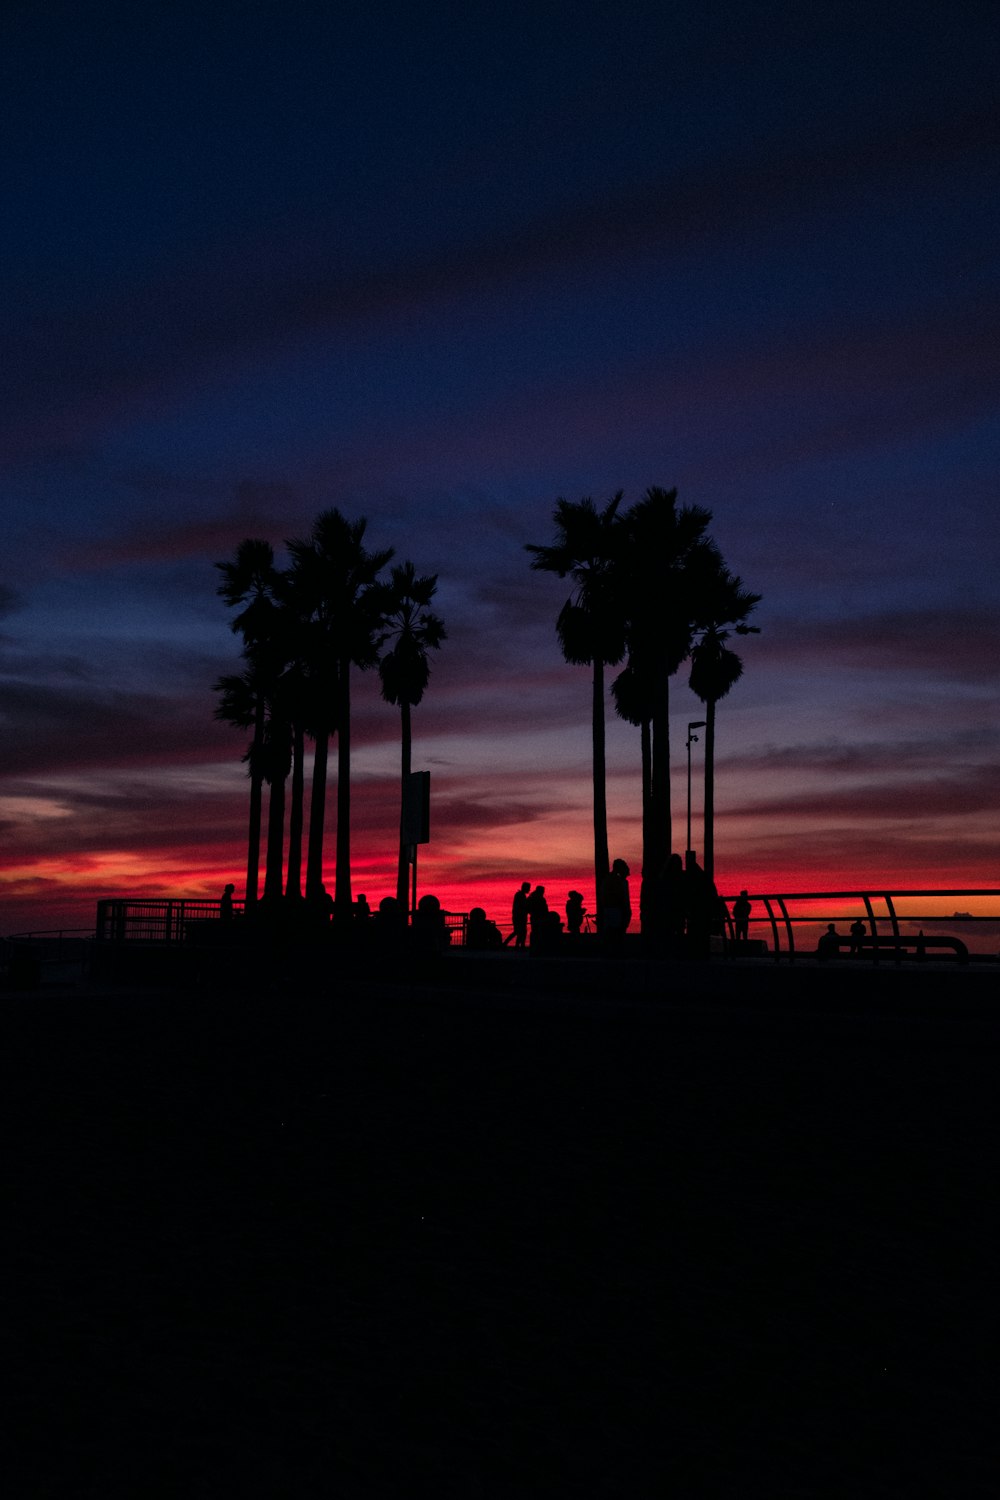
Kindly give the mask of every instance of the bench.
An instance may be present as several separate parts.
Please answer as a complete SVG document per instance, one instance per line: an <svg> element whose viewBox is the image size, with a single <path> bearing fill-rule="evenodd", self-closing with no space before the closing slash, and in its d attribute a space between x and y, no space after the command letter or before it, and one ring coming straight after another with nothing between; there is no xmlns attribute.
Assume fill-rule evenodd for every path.
<svg viewBox="0 0 1000 1500"><path fill-rule="evenodd" d="M897 955L897 962L903 951L912 952L918 956L932 949L948 949L954 953L959 963L966 964L970 960L967 945L957 938L945 936L902 936L880 935L874 938L869 934L858 941L858 951L860 955L872 955L878 951L889 950ZM840 936L838 947L842 951L851 949L852 941L849 937Z"/></svg>

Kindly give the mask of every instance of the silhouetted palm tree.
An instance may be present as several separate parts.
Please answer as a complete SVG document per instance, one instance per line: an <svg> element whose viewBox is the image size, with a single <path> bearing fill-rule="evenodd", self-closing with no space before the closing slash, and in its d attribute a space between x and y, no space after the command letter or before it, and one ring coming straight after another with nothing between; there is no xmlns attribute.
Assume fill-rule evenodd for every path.
<svg viewBox="0 0 1000 1500"><path fill-rule="evenodd" d="M281 707L289 728L291 784L285 893L290 900L300 900L302 896L301 880L302 840L304 817L304 789L305 737L312 733L317 711L317 685L311 673L310 651L313 639L308 602L302 596L297 575L292 568L279 574L276 595L279 605L275 628L284 665L279 684Z"/></svg>
<svg viewBox="0 0 1000 1500"><path fill-rule="evenodd" d="M258 898L263 766L263 748L269 683L275 672L272 644L276 610L275 593L278 578L272 545L264 539L248 538L239 543L234 560L215 564L222 577L217 591L230 607L242 607L231 623L231 629L243 637L245 658L248 664L242 677L225 676L215 685L222 698L216 716L239 727L252 728L253 734L248 756L251 784L245 900L247 911L251 910ZM252 716L248 721L243 716L249 708Z"/></svg>
<svg viewBox="0 0 1000 1500"><path fill-rule="evenodd" d="M612 681L611 690L618 717L640 729L642 820L642 843L645 869L645 851L652 848L652 818L653 814L651 790L652 775L651 730L653 699L649 683L644 678L631 657L622 672ZM640 893L640 920L645 921L645 884Z"/></svg>
<svg viewBox="0 0 1000 1500"><path fill-rule="evenodd" d="M622 517L623 542L619 564L627 611L628 675L621 688L613 688L621 715L642 728L644 742L643 878L656 878L672 849L672 824L669 735L670 679L690 652L699 581L721 566L721 557L706 533L712 514L701 506L677 506L677 491L653 487Z"/></svg>
<svg viewBox="0 0 1000 1500"><path fill-rule="evenodd" d="M592 720L595 883L598 898L609 867L607 828L604 696L604 667L621 661L625 648L624 617L620 575L618 571L620 527L617 516L623 493L618 491L600 510L589 497L573 503L560 497L554 510L556 540L549 546L528 544L526 549L532 556L531 568L571 578L576 590L563 606L555 625L565 661L574 664L587 664L592 666Z"/></svg>
<svg viewBox="0 0 1000 1500"><path fill-rule="evenodd" d="M264 893L264 900L271 906L281 900L283 892L284 834L287 780L291 767L291 727L280 679L271 692L262 745L262 774L270 789L268 814Z"/></svg>
<svg viewBox="0 0 1000 1500"><path fill-rule="evenodd" d="M437 575L417 577L412 562L393 567L384 602L382 627L377 643L379 649L392 642L380 657L379 666L383 699L401 709L401 809L396 898L405 912L408 902L408 853L404 842L402 805L411 769L412 726L410 709L419 704L429 680L430 666L427 653L431 649L439 649L446 636L443 621L429 609L437 587Z"/></svg>
<svg viewBox="0 0 1000 1500"><path fill-rule="evenodd" d="M250 789L246 891L246 904L249 911L258 898L259 857L262 811L263 759L262 752L266 703L261 682L251 662L241 674L229 674L219 678L212 689L219 695L214 717L235 727L253 730L251 741L242 758L248 766Z"/></svg>
<svg viewBox="0 0 1000 1500"><path fill-rule="evenodd" d="M299 901L302 897L301 870L302 840L304 820L304 773L306 729L301 670L296 668L294 672L293 704L291 726L291 794L285 895L290 900Z"/></svg>
<svg viewBox="0 0 1000 1500"><path fill-rule="evenodd" d="M310 623L309 668L322 706L315 728L316 746L307 865L306 898L316 899L321 895L326 781L326 749L331 729L335 724L338 742L338 776L335 911L341 925L349 921L352 907L350 864L350 668L367 669L378 663L376 641L384 595L377 576L393 557L393 548L370 553L364 546L366 519L350 522L335 507L318 515L309 537L287 542L301 599L308 608Z"/></svg>
<svg viewBox="0 0 1000 1500"><path fill-rule="evenodd" d="M726 644L732 633L725 627L731 625L737 634L757 633L757 628L744 623L762 597L746 589L741 580L724 569L707 593L702 605L701 623L696 626L696 640L691 652L690 688L706 705L704 823L703 867L709 879L714 879L714 760L716 705L743 675L742 659Z"/></svg>

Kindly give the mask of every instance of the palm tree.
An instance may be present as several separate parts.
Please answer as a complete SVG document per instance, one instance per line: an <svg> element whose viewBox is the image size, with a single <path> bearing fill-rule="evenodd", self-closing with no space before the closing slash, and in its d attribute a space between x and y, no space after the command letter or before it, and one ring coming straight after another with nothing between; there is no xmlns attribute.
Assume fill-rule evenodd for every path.
<svg viewBox="0 0 1000 1500"><path fill-rule="evenodd" d="M291 726L279 679L270 699L264 734L262 774L270 789L268 812L264 893L264 900L270 905L280 902L283 892L283 869L286 784L291 767Z"/></svg>
<svg viewBox="0 0 1000 1500"><path fill-rule="evenodd" d="M256 875L262 817L262 787L265 782L270 788L267 824L264 899L270 903L277 901L282 893L285 786L291 764L292 707L289 673L274 673L272 652L267 668L261 669L261 659L268 660L268 652L244 652L247 664L242 674L224 676L214 684L220 700L214 713L217 718L241 728L253 728L254 737L243 758L248 764L251 781L251 847Z"/></svg>
<svg viewBox="0 0 1000 1500"><path fill-rule="evenodd" d="M298 901L302 899L301 872L302 837L304 818L304 784L305 732L304 711L302 703L302 672L296 672L291 725L291 796L289 820L289 834L285 894L290 901Z"/></svg>
<svg viewBox="0 0 1000 1500"><path fill-rule="evenodd" d="M307 863L306 896L314 900L321 896L326 783L326 752L331 730L335 725L338 742L338 774L335 911L339 924L348 923L352 908L350 865L350 668L368 669L378 662L376 642L384 593L377 576L393 557L393 548L370 553L364 546L366 518L351 523L334 507L317 516L309 537L287 542L303 601L308 603L310 623L309 667L318 690L318 718L314 726L316 743Z"/></svg>
<svg viewBox="0 0 1000 1500"><path fill-rule="evenodd" d="M279 684L281 708L288 725L290 744L291 789L285 895L291 902L302 899L301 878L302 839L304 817L304 787L305 739L312 731L317 709L316 684L311 674L310 649L313 641L308 602L303 596L295 570L289 569L279 574L276 592L280 608L276 626L281 642L284 665Z"/></svg>
<svg viewBox="0 0 1000 1500"><path fill-rule="evenodd" d="M690 688L706 705L704 823L703 867L709 880L714 879L714 764L716 703L725 696L742 676L743 664L737 653L727 646L731 633L726 625L732 625L738 635L758 633L758 628L744 623L762 596L745 589L740 578L723 569L704 601L701 622L696 628L697 638L691 652Z"/></svg>
<svg viewBox="0 0 1000 1500"><path fill-rule="evenodd" d="M242 674L230 674L219 678L212 689L220 695L214 717L235 727L253 730L251 742L241 759L248 764L250 791L246 893L246 908L249 913L257 899L259 872L259 856L262 810L263 759L262 753L266 704L259 675L250 661Z"/></svg>
<svg viewBox="0 0 1000 1500"><path fill-rule="evenodd" d="M625 667L612 682L611 691L618 717L640 729L642 824L643 874L640 890L640 925L645 925L647 914L646 902L647 890L645 875L645 851L652 848L652 740L651 736L652 696L649 685L634 660L630 657Z"/></svg>
<svg viewBox="0 0 1000 1500"><path fill-rule="evenodd" d="M643 881L657 878L672 848L672 823L669 734L670 678L690 653L698 578L719 565L719 551L706 535L712 514L701 506L677 506L677 491L653 487L622 518L623 543L619 562L625 596L628 666L613 687L621 715L640 726L644 739L643 826Z"/></svg>
<svg viewBox="0 0 1000 1500"><path fill-rule="evenodd" d="M402 805L411 769L412 730L410 709L420 703L430 676L428 649L439 649L446 636L443 621L429 609L437 587L437 574L417 578L412 561L393 568L383 608L382 630L377 643L379 650L391 641L393 645L380 656L379 667L383 698L390 704L399 705L401 714L401 801L400 834L397 874L397 899L404 912L408 901L408 850L404 842Z"/></svg>
<svg viewBox="0 0 1000 1500"><path fill-rule="evenodd" d="M530 544L525 548L532 556L531 568L573 579L574 592L564 605L555 623L565 661L592 666L592 723L595 880L598 900L609 866L607 827L604 701L604 667L621 661L625 648L624 621L618 564L621 527L616 515L623 495L620 490L600 510L589 497L576 502L557 499L554 515L556 538L548 547Z"/></svg>
<svg viewBox="0 0 1000 1500"><path fill-rule="evenodd" d="M224 676L215 685L222 698L216 716L235 725L253 730L251 746L245 758L249 761L251 785L245 902L248 912L255 906L258 894L264 738L269 678L274 674L272 642L277 607L275 597L278 576L271 543L257 538L247 538L239 543L234 560L215 564L222 577L217 591L230 607L242 607L231 623L231 629L242 636L248 666L242 677ZM251 719L244 717L249 708Z"/></svg>

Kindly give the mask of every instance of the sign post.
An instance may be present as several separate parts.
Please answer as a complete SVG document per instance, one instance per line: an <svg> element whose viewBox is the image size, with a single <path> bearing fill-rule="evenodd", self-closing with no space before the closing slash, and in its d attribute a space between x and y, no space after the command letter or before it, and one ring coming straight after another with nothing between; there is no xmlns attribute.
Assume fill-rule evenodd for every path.
<svg viewBox="0 0 1000 1500"><path fill-rule="evenodd" d="M412 883L411 914L416 912L417 898L417 845L429 842L430 772L411 772L406 779L403 790L402 825L403 841L408 849L408 855L412 868Z"/></svg>

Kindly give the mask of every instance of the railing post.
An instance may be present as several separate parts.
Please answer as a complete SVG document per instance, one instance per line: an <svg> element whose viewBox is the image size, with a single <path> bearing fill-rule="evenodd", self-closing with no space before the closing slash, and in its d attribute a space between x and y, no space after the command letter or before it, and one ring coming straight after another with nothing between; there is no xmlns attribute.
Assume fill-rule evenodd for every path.
<svg viewBox="0 0 1000 1500"><path fill-rule="evenodd" d="M870 897L867 893L862 893L862 898L868 915L873 941L873 960L875 964L879 964L879 952L877 924Z"/></svg>
<svg viewBox="0 0 1000 1500"><path fill-rule="evenodd" d="M780 961L780 940L778 927L768 896L762 896L761 899L764 905L771 924L773 945L774 945L774 960L776 964Z"/></svg>
<svg viewBox="0 0 1000 1500"><path fill-rule="evenodd" d="M794 935L791 920L787 911L784 898L780 896L776 897L783 918L785 923L788 941L789 955L790 963L794 963L795 957Z"/></svg>
<svg viewBox="0 0 1000 1500"><path fill-rule="evenodd" d="M897 945L895 949L895 961L897 965L901 963L902 957L902 952L899 946L900 934L898 922L893 904L891 894L885 893L882 897L886 905L890 919L893 935L896 940Z"/></svg>

